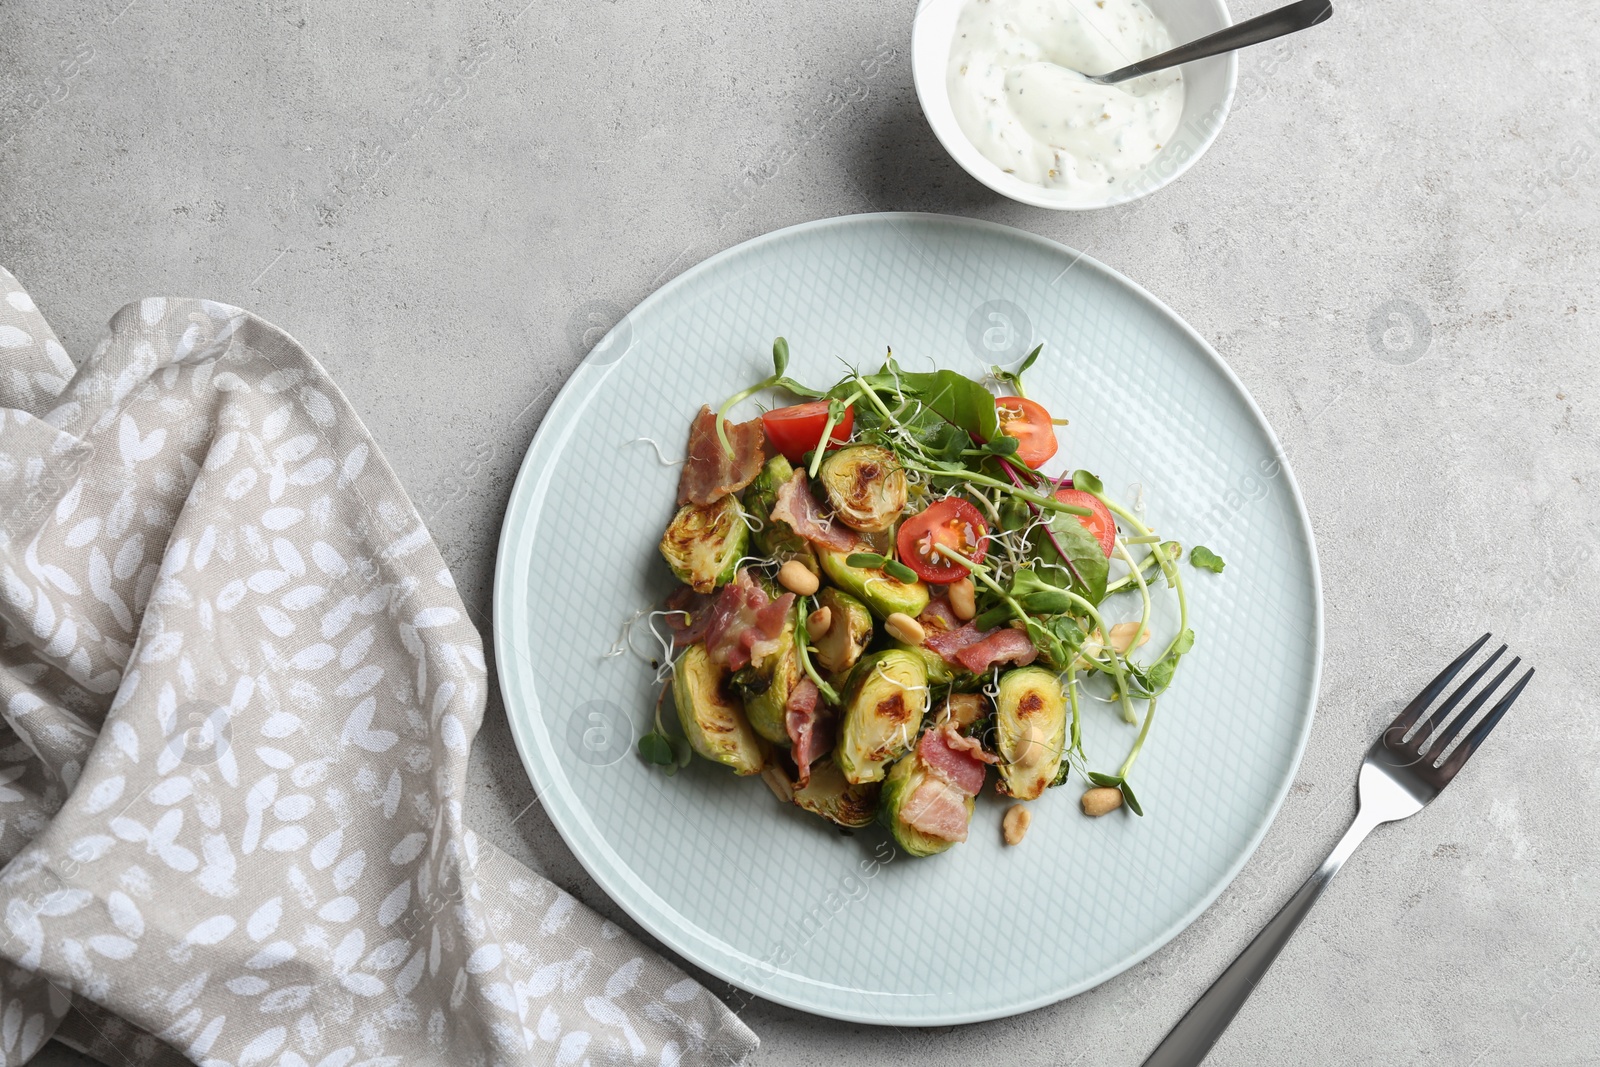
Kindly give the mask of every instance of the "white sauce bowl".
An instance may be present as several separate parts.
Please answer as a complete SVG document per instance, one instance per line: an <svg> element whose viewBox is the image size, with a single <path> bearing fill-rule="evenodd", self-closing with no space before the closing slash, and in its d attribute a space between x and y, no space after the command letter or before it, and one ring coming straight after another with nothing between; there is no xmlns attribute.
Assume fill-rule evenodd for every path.
<svg viewBox="0 0 1600 1067"><path fill-rule="evenodd" d="M912 73L919 101L932 129L947 151L969 174L993 190L1021 203L1059 210L1084 210L1128 203L1167 185L1188 169L1214 141L1232 104L1237 76L1237 52L1181 66L1185 90L1184 108L1177 132L1135 179L1119 183L1102 201L1088 203L1059 191L1038 186L1007 173L982 154L960 128L949 100L947 72L958 17L969 0L922 0L914 20L912 42ZM1175 44L1186 43L1231 25L1231 16L1222 0L1145 0L1149 7L1166 25Z"/></svg>

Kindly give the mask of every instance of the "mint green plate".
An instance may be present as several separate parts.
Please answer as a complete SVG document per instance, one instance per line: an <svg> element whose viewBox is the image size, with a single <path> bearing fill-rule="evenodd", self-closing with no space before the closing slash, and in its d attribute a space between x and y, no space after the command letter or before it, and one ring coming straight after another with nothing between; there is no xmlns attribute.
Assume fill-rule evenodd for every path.
<svg viewBox="0 0 1600 1067"><path fill-rule="evenodd" d="M1273 433L1243 387L1215 352L1156 298L1110 269L1061 245L1000 225L934 215L875 214L820 221L768 234L708 259L651 295L598 344L557 397L526 456L503 525L494 592L498 673L517 745L545 810L595 881L651 934L699 968L766 999L840 1020L901 1026L964 1023L1024 1012L1092 988L1158 949L1213 902L1257 846L1290 785L1311 725L1323 643L1319 579L1309 519ZM910 369L948 366L973 375L1046 344L1026 385L1057 417L1068 417L1058 461L1098 472L1114 496L1143 499L1148 520L1163 535L1215 548L1228 562L1222 576L1185 569L1196 643L1161 708L1133 778L1146 814L1084 818L1076 781L1033 803L1033 825L1020 847L1001 845L1002 798L981 796L968 842L930 860L899 855L879 828L849 834L773 798L764 785L698 759L673 779L638 760L634 741L650 728L655 691L649 664L633 654L606 657L627 618L663 600L673 582L654 547L673 510L677 471L657 459L681 457L691 416L769 373L771 340L788 337L795 378L829 384L847 363L875 367L888 345ZM1114 770L1134 735L1108 705L1088 703L1084 735L1094 768Z"/></svg>

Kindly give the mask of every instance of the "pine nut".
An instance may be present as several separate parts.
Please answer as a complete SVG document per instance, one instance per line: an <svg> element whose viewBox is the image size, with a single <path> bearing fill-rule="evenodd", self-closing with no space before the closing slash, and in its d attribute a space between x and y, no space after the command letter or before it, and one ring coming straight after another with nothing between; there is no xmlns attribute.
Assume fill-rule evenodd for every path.
<svg viewBox="0 0 1600 1067"><path fill-rule="evenodd" d="M1140 623L1136 622L1124 622L1112 626L1110 632L1112 646L1120 656L1129 652L1134 635L1138 631ZM1140 648L1150 640L1150 629L1146 628L1139 642Z"/></svg>
<svg viewBox="0 0 1600 1067"><path fill-rule="evenodd" d="M904 613L897 612L888 616L885 622L885 629L891 637L906 644L921 645L926 636L925 628L915 619Z"/></svg>
<svg viewBox="0 0 1600 1067"><path fill-rule="evenodd" d="M1083 794L1081 802L1084 813L1091 817L1100 817L1119 807L1124 803L1121 791L1114 787L1096 787L1088 790Z"/></svg>
<svg viewBox="0 0 1600 1067"><path fill-rule="evenodd" d="M827 606L822 606L810 613L807 619L807 633L810 638L815 639L825 635L831 627L832 619L831 609Z"/></svg>
<svg viewBox="0 0 1600 1067"><path fill-rule="evenodd" d="M959 620L964 622L973 619L976 613L975 588L973 580L969 578L963 578L949 586L948 595L951 610Z"/></svg>
<svg viewBox="0 0 1600 1067"><path fill-rule="evenodd" d="M782 565L777 576L779 583L787 589L801 596L809 596L816 593L820 584L818 578L798 560L790 560Z"/></svg>
<svg viewBox="0 0 1600 1067"><path fill-rule="evenodd" d="M773 762L760 773L763 780L780 802L791 803L794 798L794 785L789 779L786 772L777 764Z"/></svg>
<svg viewBox="0 0 1600 1067"><path fill-rule="evenodd" d="M1003 838L1006 845L1011 846L1019 844L1025 835L1031 823L1031 813L1024 805L1016 804L1008 809L1003 819Z"/></svg>

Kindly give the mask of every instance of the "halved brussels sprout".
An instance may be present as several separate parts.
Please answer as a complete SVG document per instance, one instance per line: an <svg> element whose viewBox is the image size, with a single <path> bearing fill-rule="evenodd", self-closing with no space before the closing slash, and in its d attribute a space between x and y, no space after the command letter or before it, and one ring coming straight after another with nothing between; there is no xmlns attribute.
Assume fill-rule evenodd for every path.
<svg viewBox="0 0 1600 1067"><path fill-rule="evenodd" d="M827 819L841 826L856 828L867 826L872 822L877 812L880 787L879 783L851 784L830 756L811 766L809 784L794 790L793 802L803 809Z"/></svg>
<svg viewBox="0 0 1600 1067"><path fill-rule="evenodd" d="M790 479L794 468L784 456L778 454L768 461L759 475L745 490L743 499L746 511L760 520L760 529L751 530L750 540L756 551L782 562L792 559L798 560L814 574L820 573L815 555L809 543L801 537L786 523L771 521L770 515L776 503L778 488Z"/></svg>
<svg viewBox="0 0 1600 1067"><path fill-rule="evenodd" d="M832 623L823 635L812 639L816 662L827 672L836 673L851 670L873 638L873 623L870 613L864 604L854 597L830 586L823 589L817 597L819 607L829 609Z"/></svg>
<svg viewBox="0 0 1600 1067"><path fill-rule="evenodd" d="M924 857L940 853L950 848L955 842L919 831L906 820L906 806L923 784L932 781L937 787L963 802L969 822L975 807L975 797L967 796L931 775L920 758L913 754L892 765L882 789L879 811L880 817L901 847L912 856Z"/></svg>
<svg viewBox="0 0 1600 1067"><path fill-rule="evenodd" d="M919 656L903 650L889 649L862 659L853 671L844 698L844 717L835 757L847 780L855 784L883 780L886 765L904 755L915 742L928 705L929 693L925 664Z"/></svg>
<svg viewBox="0 0 1600 1067"><path fill-rule="evenodd" d="M1000 678L996 703L996 745L1001 761L999 768L1001 791L1020 800L1035 800L1054 780L1060 767L1065 747L1068 706L1066 695L1058 676L1039 667L1023 667L1006 672Z"/></svg>
<svg viewBox="0 0 1600 1067"><path fill-rule="evenodd" d="M779 636L777 649L763 660L761 667L747 666L733 676L733 687L743 698L746 717L755 731L768 740L786 746L790 744L785 724L786 706L793 689L797 686L803 673L796 654L794 621L791 614Z"/></svg>
<svg viewBox="0 0 1600 1067"><path fill-rule="evenodd" d="M903 583L878 569L854 568L846 562L850 554L818 549L818 556L823 570L829 580L844 591L861 600L878 616L884 618L899 611L914 618L925 609L929 601L929 592L926 585L920 581Z"/></svg>
<svg viewBox="0 0 1600 1067"><path fill-rule="evenodd" d="M896 456L888 449L875 445L853 445L828 454L819 469L819 477L828 500L840 521L854 529L871 532L884 531L893 525L905 508L908 490L905 472Z"/></svg>
<svg viewBox="0 0 1600 1067"><path fill-rule="evenodd" d="M759 774L766 763L766 748L748 721L737 699L723 690L724 672L711 661L703 645L695 644L686 649L675 664L672 686L674 701L682 728L692 748L703 757L730 767L739 775Z"/></svg>
<svg viewBox="0 0 1600 1067"><path fill-rule="evenodd" d="M741 513L737 499L729 495L709 505L688 504L679 509L661 539L660 552L677 578L700 593L709 593L734 578L739 560L745 555L749 540L749 528Z"/></svg>

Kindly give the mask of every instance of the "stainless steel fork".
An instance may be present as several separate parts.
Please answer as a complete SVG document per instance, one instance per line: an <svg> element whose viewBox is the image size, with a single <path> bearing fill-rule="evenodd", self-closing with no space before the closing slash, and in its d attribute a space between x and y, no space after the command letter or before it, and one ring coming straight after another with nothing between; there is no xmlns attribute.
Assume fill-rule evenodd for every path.
<svg viewBox="0 0 1600 1067"><path fill-rule="evenodd" d="M1506 650L1504 643L1422 723L1422 716L1490 638L1486 633L1439 674L1400 714L1368 750L1358 778L1359 808L1354 822L1321 866L1185 1015L1144 1062L1144 1067L1194 1067L1201 1064L1344 862L1377 825L1410 817L1434 799L1462 768L1519 696L1535 671L1528 669L1452 751L1450 746L1518 666L1521 658L1514 658L1452 718L1453 714Z"/></svg>

